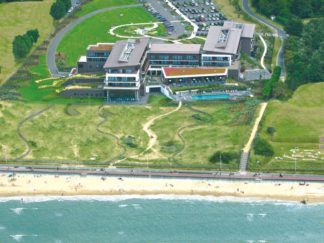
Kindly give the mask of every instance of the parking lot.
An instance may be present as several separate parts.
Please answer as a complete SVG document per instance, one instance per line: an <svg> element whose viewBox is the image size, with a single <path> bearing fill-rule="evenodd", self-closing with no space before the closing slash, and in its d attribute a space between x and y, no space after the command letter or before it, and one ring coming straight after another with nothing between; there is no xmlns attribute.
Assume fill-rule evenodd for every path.
<svg viewBox="0 0 324 243"><path fill-rule="evenodd" d="M223 25L223 23L226 18L223 14L218 11L217 7L212 0L171 0L174 6L175 6L184 14L191 20L197 24L199 28L197 35L202 36L207 36L209 27L212 26Z"/></svg>
<svg viewBox="0 0 324 243"><path fill-rule="evenodd" d="M180 36L180 35L184 34L185 30L183 25L180 21L179 17L171 14L169 9L164 7L163 5L165 4L164 1L152 0L146 0L145 2L145 6L148 11L159 21L163 22L163 23L167 29L169 35L176 37Z"/></svg>

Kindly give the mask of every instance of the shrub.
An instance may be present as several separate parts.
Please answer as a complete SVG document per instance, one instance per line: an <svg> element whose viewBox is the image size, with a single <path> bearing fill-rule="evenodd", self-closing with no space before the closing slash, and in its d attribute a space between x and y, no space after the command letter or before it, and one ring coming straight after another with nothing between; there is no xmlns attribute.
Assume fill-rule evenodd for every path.
<svg viewBox="0 0 324 243"><path fill-rule="evenodd" d="M273 156L274 155L274 151L272 145L267 141L266 140L259 137L257 137L254 142L254 150L255 154L264 156L269 157Z"/></svg>
<svg viewBox="0 0 324 243"><path fill-rule="evenodd" d="M277 130L273 127L268 127L267 130L266 130L269 135L273 136L276 131Z"/></svg>
<svg viewBox="0 0 324 243"><path fill-rule="evenodd" d="M228 163L238 158L238 153L234 152L229 152L217 151L209 158L209 162L213 163L217 163L221 162L224 163Z"/></svg>
<svg viewBox="0 0 324 243"><path fill-rule="evenodd" d="M128 147L135 148L138 146L136 143L135 137L131 136L125 136L122 138L122 142L128 146Z"/></svg>

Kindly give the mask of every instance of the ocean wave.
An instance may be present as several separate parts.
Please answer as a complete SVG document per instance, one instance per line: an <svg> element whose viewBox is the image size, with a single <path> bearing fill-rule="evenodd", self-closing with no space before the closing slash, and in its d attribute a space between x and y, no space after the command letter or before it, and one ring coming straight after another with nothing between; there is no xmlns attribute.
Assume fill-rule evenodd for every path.
<svg viewBox="0 0 324 243"><path fill-rule="evenodd" d="M14 212L15 214L19 215L25 210L38 210L38 208L24 208L18 207L20 208L11 208L10 210Z"/></svg>
<svg viewBox="0 0 324 243"><path fill-rule="evenodd" d="M14 197L0 197L0 203L3 203L11 201L19 201L24 204L33 203L52 201L103 201L118 202L122 201L135 199L146 200L177 200L189 202L200 201L206 201L220 203L227 203L231 202L236 203L249 203L258 205L263 204L267 204L284 205L291 206L300 205L300 202L287 201L283 200L267 199L248 197L242 198L244 197L222 196L212 196L190 195L174 195L159 194L155 195L117 195L79 196L36 196ZM313 203L306 205L309 206L324 205L324 203Z"/></svg>
<svg viewBox="0 0 324 243"><path fill-rule="evenodd" d="M15 235L10 235L11 238L16 241L19 242L24 238L22 237L37 237L38 235L33 234L35 235L27 235L21 234L17 234Z"/></svg>

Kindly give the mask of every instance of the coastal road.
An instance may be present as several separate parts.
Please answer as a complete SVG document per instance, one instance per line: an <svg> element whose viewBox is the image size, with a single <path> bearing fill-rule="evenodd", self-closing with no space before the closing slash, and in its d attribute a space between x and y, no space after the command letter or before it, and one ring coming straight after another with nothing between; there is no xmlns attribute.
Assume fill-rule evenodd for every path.
<svg viewBox="0 0 324 243"><path fill-rule="evenodd" d="M69 167L65 168L61 167L39 167L41 166L28 167L5 165L0 165L0 172L5 173L24 173L43 174L66 175L80 175L103 176L126 177L162 178L189 179L216 179L239 180L270 181L297 181L304 185L307 182L319 182L324 183L324 175L313 175L291 174L256 173L251 173L241 174L237 172L202 171L164 170L142 169L130 169L100 168L98 169L86 167L74 168Z"/></svg>
<svg viewBox="0 0 324 243"><path fill-rule="evenodd" d="M60 73L58 69L55 60L55 56L57 48L59 44L65 35L65 34L71 30L80 23L85 20L92 17L97 14L111 10L125 8L130 8L142 6L142 4L132 4L130 5L126 5L109 7L96 10L81 17L72 22L58 32L55 36L51 41L48 47L47 54L47 62L48 68L50 72L53 77L58 77L65 76L68 74L66 73Z"/></svg>
<svg viewBox="0 0 324 243"><path fill-rule="evenodd" d="M281 73L281 78L284 79L286 75L285 67L284 62L284 41L287 37L287 35L285 31L281 28L273 24L266 19L261 17L253 12L252 11L249 5L249 0L242 0L243 10L249 15L261 23L269 27L275 31L280 39L281 39L281 46L277 56L277 65L281 67L282 72Z"/></svg>

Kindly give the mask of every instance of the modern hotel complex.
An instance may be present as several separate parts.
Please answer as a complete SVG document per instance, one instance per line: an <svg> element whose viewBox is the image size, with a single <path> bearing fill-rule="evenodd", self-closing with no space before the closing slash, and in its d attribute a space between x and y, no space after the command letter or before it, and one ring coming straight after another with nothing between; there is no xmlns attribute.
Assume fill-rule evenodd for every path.
<svg viewBox="0 0 324 243"><path fill-rule="evenodd" d="M185 85L195 86L205 83L223 82L228 76L238 80L240 67L239 60L240 53L244 52L250 55L253 47L253 42L255 25L251 24L242 24L229 21L225 21L223 26L212 26L209 30L207 38L203 46L199 44L177 44L155 43L149 38L132 39L119 41L114 44L108 43L100 43L88 47L86 56L82 56L78 62L78 73L96 73L105 72L105 78L103 87L108 101L122 99L120 98L127 97L131 100L137 101L149 90L160 86Z"/></svg>

